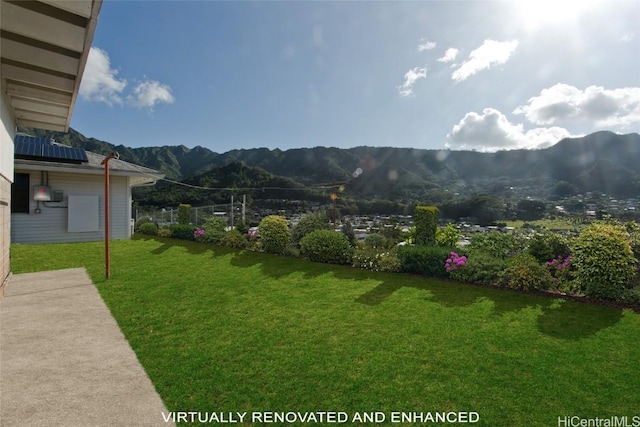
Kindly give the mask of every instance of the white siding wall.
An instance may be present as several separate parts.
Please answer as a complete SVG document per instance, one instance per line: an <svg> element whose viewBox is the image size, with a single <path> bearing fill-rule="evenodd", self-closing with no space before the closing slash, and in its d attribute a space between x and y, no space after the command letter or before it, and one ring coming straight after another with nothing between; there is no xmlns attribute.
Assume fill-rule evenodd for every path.
<svg viewBox="0 0 640 427"><path fill-rule="evenodd" d="M10 182L0 175L0 297L2 296L6 280L11 270L10 265L10 225L11 221L10 206L11 186Z"/></svg>
<svg viewBox="0 0 640 427"><path fill-rule="evenodd" d="M95 241L104 239L104 175L96 175L48 172L48 184L53 191L62 191L64 195L63 202L40 202L41 214L34 213L38 206L36 201L30 200L30 213L12 213L12 221L11 238L14 243L39 243ZM122 239L130 237L130 219L131 209L130 202L131 198L128 177L117 176L111 175L110 186L110 238L115 239ZM89 196L93 195L99 197L99 232L68 232L68 209L66 208L69 195ZM41 184L41 173L34 171L22 171L16 168L16 173L30 173L30 186Z"/></svg>
<svg viewBox="0 0 640 427"><path fill-rule="evenodd" d="M10 272L10 262L9 251L11 242L10 237L10 211L11 195L10 186L13 181L13 168L14 146L13 142L15 134L15 121L9 111L7 98L3 91L0 97L0 296L2 296L4 287L3 286Z"/></svg>
<svg viewBox="0 0 640 427"><path fill-rule="evenodd" d="M13 182L14 154L14 146L13 142L15 135L15 121L9 110L8 100L5 94L3 92L0 98L0 175L10 182Z"/></svg>

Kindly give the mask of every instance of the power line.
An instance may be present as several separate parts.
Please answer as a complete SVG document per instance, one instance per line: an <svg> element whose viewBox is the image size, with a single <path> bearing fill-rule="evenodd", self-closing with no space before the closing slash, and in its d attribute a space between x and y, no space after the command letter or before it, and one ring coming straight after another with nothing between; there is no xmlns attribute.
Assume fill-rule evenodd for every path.
<svg viewBox="0 0 640 427"><path fill-rule="evenodd" d="M138 171L155 179L165 181L170 183L200 190L215 191L244 191L267 190L294 190L303 191L317 189L330 190L335 188L335 184L332 185L322 184L314 186L304 187L207 187L190 184L165 178L156 178L158 177L141 168L148 169L147 167L128 162L139 170Z"/></svg>

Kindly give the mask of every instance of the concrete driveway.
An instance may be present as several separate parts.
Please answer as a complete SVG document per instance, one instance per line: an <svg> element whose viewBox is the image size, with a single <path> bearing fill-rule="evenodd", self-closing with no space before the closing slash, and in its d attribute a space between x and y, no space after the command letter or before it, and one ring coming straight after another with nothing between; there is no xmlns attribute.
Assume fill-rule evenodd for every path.
<svg viewBox="0 0 640 427"><path fill-rule="evenodd" d="M0 426L169 426L174 424L164 422L163 415L167 410L108 309L84 269L63 270L14 275L7 285L4 297L0 299Z"/></svg>

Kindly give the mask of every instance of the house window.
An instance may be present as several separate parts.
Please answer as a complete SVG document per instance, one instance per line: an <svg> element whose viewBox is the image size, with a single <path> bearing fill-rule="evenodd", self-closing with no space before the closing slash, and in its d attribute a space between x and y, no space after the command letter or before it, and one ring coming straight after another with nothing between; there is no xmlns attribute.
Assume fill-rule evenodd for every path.
<svg viewBox="0 0 640 427"><path fill-rule="evenodd" d="M30 175L23 173L16 173L14 177L14 181L11 187L11 213L29 213L30 195Z"/></svg>

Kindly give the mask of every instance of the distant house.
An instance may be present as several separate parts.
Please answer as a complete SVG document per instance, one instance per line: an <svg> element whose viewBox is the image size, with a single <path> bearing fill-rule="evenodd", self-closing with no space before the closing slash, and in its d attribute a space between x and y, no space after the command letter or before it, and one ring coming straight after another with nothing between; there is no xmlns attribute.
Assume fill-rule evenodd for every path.
<svg viewBox="0 0 640 427"><path fill-rule="evenodd" d="M0 297L11 271L9 252L11 241L11 188L14 181L14 139L17 125L50 130L67 131L101 8L102 0L12 2L0 0L0 60L1 64L0 125Z"/></svg>
<svg viewBox="0 0 640 427"><path fill-rule="evenodd" d="M17 134L15 143L14 182L12 187L11 226L11 240L15 243L43 243L92 241L104 239L104 167L101 163L105 156L83 150L58 144L48 139ZM132 201L131 188L135 186L151 185L165 176L157 171L112 158L109 162L110 180L110 239L123 239L131 236Z"/></svg>

